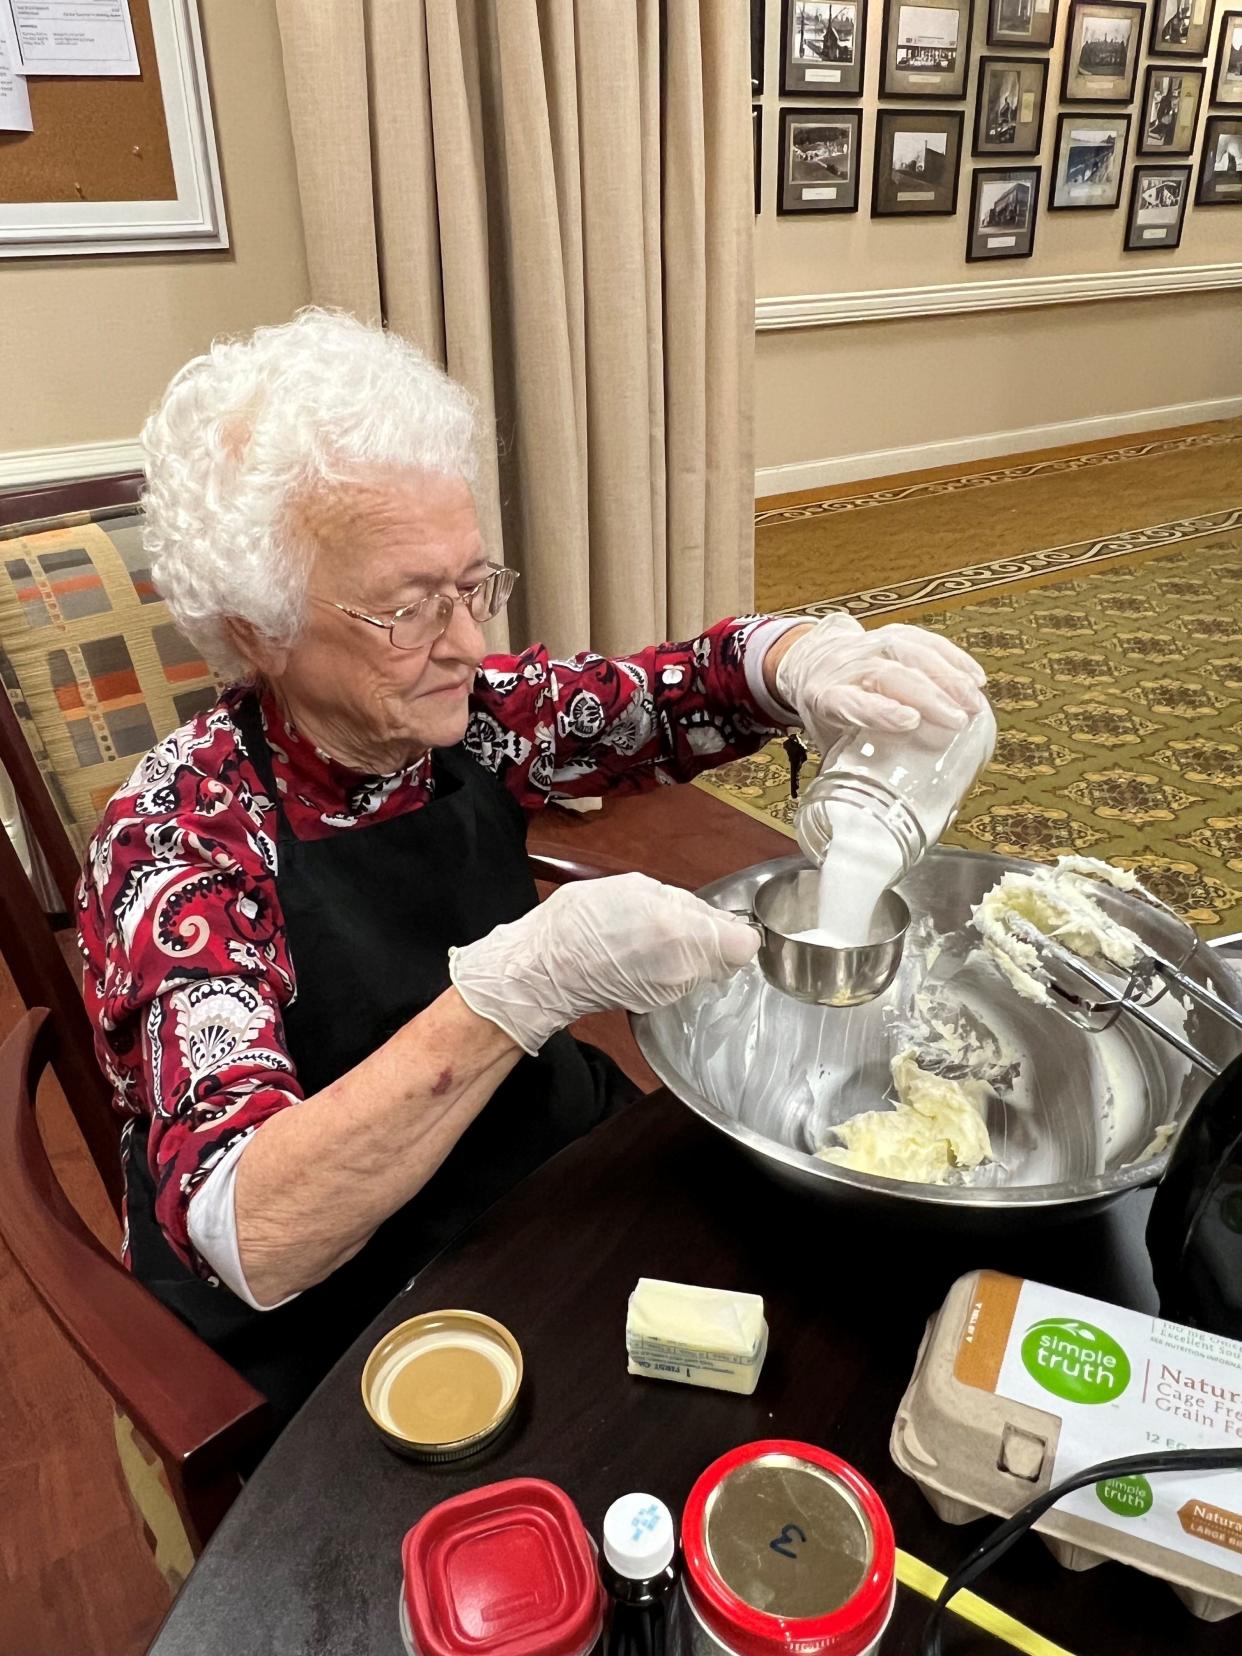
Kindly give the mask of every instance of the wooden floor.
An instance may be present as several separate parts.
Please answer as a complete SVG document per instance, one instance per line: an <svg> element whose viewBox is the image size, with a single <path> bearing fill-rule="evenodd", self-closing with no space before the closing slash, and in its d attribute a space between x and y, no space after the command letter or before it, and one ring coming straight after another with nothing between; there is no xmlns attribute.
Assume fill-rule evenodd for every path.
<svg viewBox="0 0 1242 1656"><path fill-rule="evenodd" d="M0 1242L0 1572L0 1651L5 1656L141 1656L162 1618L169 1596L147 1550L120 1478L113 1445L110 1402L32 1294L8 1252ZM43 1128L58 1174L76 1207L111 1247L118 1229L58 1087L49 1079L38 1099ZM0 1040L23 1010L0 962Z"/></svg>

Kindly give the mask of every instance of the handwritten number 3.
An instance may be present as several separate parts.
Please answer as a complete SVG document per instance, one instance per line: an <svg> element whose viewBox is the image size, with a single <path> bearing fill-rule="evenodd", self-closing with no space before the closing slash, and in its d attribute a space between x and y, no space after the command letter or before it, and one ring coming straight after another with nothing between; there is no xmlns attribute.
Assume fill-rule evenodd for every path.
<svg viewBox="0 0 1242 1656"><path fill-rule="evenodd" d="M783 1529L780 1535L769 1543L771 1550L791 1560L796 1560L797 1555L793 1548L794 1539L805 1546L808 1538L797 1524L788 1524Z"/></svg>

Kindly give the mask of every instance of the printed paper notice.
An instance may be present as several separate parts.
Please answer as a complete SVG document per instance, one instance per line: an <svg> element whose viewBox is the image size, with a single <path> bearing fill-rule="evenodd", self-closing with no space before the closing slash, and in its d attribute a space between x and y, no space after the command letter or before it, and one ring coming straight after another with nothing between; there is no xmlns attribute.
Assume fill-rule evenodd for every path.
<svg viewBox="0 0 1242 1656"><path fill-rule="evenodd" d="M17 70L19 58L11 17L7 4L0 4L0 130L30 132L33 128L26 81Z"/></svg>
<svg viewBox="0 0 1242 1656"><path fill-rule="evenodd" d="M802 189L801 196L802 200L835 199L838 193L838 186L807 186Z"/></svg>
<svg viewBox="0 0 1242 1656"><path fill-rule="evenodd" d="M1011 235L991 235L986 238L988 248L1004 248L1016 246L1018 237Z"/></svg>
<svg viewBox="0 0 1242 1656"><path fill-rule="evenodd" d="M811 67L805 71L804 77L807 82L839 83L842 78L842 72L838 69L823 69Z"/></svg>
<svg viewBox="0 0 1242 1656"><path fill-rule="evenodd" d="M137 76L140 71L128 0L8 0L15 24L23 74L32 75L84 76Z"/></svg>

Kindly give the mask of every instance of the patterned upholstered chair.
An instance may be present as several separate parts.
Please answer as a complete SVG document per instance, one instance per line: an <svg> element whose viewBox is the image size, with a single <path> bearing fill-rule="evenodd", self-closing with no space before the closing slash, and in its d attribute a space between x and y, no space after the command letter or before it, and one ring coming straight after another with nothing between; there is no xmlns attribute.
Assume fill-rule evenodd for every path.
<svg viewBox="0 0 1242 1656"><path fill-rule="evenodd" d="M12 1254L58 1324L113 1397L120 1467L158 1565L175 1589L239 1486L238 1459L251 1459L265 1437L265 1401L133 1279L76 1215L60 1187L36 1125L33 1100L40 1070L53 1067L114 1209L120 1206L120 1126L98 1069L64 931L72 922L72 890L82 853L104 803L152 742L215 698L213 677L173 627L151 584L140 547L140 513L132 503L0 528L0 764L10 782L3 799L19 833L0 833L0 951L30 1012L0 1049L0 1224ZM167 1374L176 1372L185 1382L169 1389Z"/></svg>

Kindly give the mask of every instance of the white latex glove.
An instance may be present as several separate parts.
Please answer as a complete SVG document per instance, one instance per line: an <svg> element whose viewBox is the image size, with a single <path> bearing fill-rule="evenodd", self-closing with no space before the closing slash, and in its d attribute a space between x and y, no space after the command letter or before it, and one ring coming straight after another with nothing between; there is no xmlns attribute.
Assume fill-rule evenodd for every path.
<svg viewBox="0 0 1242 1656"><path fill-rule="evenodd" d="M585 1014L620 1008L641 1013L673 1002L701 982L729 976L756 955L759 935L745 922L700 900L688 891L665 885L636 872L563 886L518 921L498 926L479 941L450 951L450 978L471 1009L499 1026L531 1055L554 1033Z"/></svg>
<svg viewBox="0 0 1242 1656"><path fill-rule="evenodd" d="M987 682L984 670L969 654L942 636L911 625L892 623L868 631L852 616L831 613L791 644L775 669L777 694L795 713L824 753L850 728L895 732L914 731L921 722L958 729L986 704L980 688Z"/></svg>

